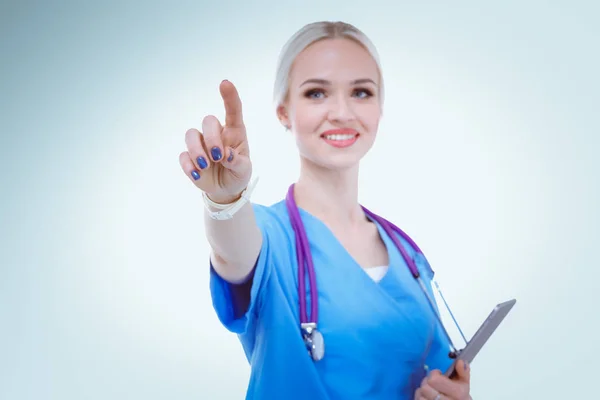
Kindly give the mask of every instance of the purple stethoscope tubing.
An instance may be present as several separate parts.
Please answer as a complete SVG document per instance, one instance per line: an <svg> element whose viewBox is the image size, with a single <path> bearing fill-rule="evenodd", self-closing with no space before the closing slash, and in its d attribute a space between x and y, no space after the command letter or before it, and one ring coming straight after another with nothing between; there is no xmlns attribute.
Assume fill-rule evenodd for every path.
<svg viewBox="0 0 600 400"><path fill-rule="evenodd" d="M316 278L311 253L310 253L308 240L304 226L294 199L294 184L289 187L286 199L286 203L296 238L297 256L299 267L298 275L299 281L299 293L305 293L305 265L308 274L311 296L311 322L318 322L318 316ZM361 206L366 214L381 225L401 253L404 260L406 261L411 273L415 279L419 278L420 274L413 259L409 256L404 247L394 233L395 232L401 235L418 253L422 254L422 252L415 242L403 231L397 226L372 212L365 207ZM302 323L308 323L309 319L306 312L306 301L305 296L300 295L300 317Z"/></svg>
<svg viewBox="0 0 600 400"><path fill-rule="evenodd" d="M296 241L296 255L298 262L298 298L300 305L300 325L304 332L310 334L317 326L319 315L317 281L310 248L300 213L294 197L294 184L291 184L288 190L285 200ZM425 258L425 256L417 244L401 229L384 218L361 206L365 214L380 225L397 248L413 276L421 288L433 313L438 321L446 338L452 349L449 357L454 358L459 351L455 347L435 306L435 301L430 295L422 279L414 259L410 257L395 233L399 234L418 254ZM306 312L306 286L305 273L308 273L308 280L310 288L310 303L311 307L310 320ZM464 341L467 340L436 283L437 289ZM304 326L311 326L308 331L304 331ZM427 262L428 267L433 271Z"/></svg>
<svg viewBox="0 0 600 400"><path fill-rule="evenodd" d="M311 300L311 322L318 322L318 312L316 278L311 254L304 226L294 199L294 185L291 185L286 196L286 204L290 215L291 223L295 233L298 265L300 316L301 323L308 323L309 321L306 310L305 285L305 267L308 271ZM307 257L305 261L304 257L305 253Z"/></svg>

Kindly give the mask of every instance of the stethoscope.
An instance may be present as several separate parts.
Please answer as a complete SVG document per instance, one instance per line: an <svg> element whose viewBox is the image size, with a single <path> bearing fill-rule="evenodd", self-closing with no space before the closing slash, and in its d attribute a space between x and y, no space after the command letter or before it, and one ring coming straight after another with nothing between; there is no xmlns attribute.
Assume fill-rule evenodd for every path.
<svg viewBox="0 0 600 400"><path fill-rule="evenodd" d="M300 316L300 326L301 334L309 354L314 361L319 361L324 357L325 349L324 337L318 329L318 298L316 277L307 235L294 198L294 183L287 189L286 204L292 227L295 233L298 267L298 289ZM401 254L413 277L417 281L426 297L429 304L451 346L449 358L455 358L459 352L455 347L436 309L435 304L424 284L414 260L410 257L395 233L399 234L403 238L412 246L417 253L424 257L423 253L414 241L404 232L392 223L361 206L366 215L379 224L390 238ZM460 333L463 340L467 341L443 296L438 284L434 281L435 286ZM308 275L311 304L310 318L307 314L306 303L305 273Z"/></svg>

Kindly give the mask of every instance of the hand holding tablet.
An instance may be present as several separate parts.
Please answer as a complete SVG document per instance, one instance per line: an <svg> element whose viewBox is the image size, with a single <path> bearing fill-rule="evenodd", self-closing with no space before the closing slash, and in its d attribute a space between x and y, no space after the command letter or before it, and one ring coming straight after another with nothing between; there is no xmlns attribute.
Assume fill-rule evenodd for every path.
<svg viewBox="0 0 600 400"><path fill-rule="evenodd" d="M456 362L448 369L444 375L452 379L456 378L457 374L455 367L460 359L470 364L500 324L516 303L516 299L512 299L497 305L492 311L477 331L464 349L460 351L456 358Z"/></svg>

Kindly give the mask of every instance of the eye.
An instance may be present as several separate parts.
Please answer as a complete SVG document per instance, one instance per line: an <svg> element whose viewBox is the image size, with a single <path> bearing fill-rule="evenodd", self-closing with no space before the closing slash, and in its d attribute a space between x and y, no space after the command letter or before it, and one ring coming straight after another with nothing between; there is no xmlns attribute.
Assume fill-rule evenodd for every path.
<svg viewBox="0 0 600 400"><path fill-rule="evenodd" d="M363 88L358 88L354 90L353 95L354 96L361 98L369 98L373 96L373 92L369 89Z"/></svg>
<svg viewBox="0 0 600 400"><path fill-rule="evenodd" d="M304 93L304 96L311 99L322 99L325 95L324 91L320 89L310 89Z"/></svg>

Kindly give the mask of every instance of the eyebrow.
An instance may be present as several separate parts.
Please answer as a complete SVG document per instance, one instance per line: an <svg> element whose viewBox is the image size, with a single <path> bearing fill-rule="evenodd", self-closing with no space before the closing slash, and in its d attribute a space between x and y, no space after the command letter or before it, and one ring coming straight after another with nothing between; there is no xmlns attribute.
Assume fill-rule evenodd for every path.
<svg viewBox="0 0 600 400"><path fill-rule="evenodd" d="M303 82L300 86L303 86L307 84L316 84L327 85L331 85L331 82L327 80L323 79L316 79L312 78L314 79L309 79ZM360 84L371 83L376 86L376 84L372 79L368 78L361 78L363 79L358 79L351 82L351 84L355 85Z"/></svg>

